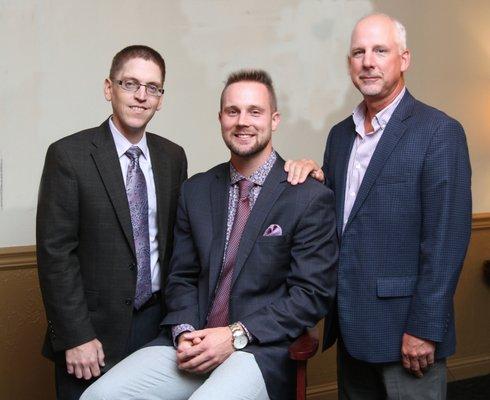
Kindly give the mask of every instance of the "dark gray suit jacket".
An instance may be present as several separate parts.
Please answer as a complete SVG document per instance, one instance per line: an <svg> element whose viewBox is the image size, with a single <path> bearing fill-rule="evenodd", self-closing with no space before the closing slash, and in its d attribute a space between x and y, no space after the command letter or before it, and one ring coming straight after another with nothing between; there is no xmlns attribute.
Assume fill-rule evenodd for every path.
<svg viewBox="0 0 490 400"><path fill-rule="evenodd" d="M333 195L328 188L309 178L303 185L293 186L287 183L283 160L278 159L267 177L250 215L241 240L233 273L230 303L230 321L242 321L256 340L243 350L253 353L264 377L270 399L294 399L295 364L288 359L288 347L294 339L300 335L305 327L311 327L329 311L335 293L337 248ZM226 231L229 187L229 164L225 163L191 178L183 185L178 207L174 249L166 292L167 314L162 323L168 328L175 324L188 323L197 328L204 328L222 265ZM262 236L271 223L282 227L282 236ZM166 340L160 337L160 344Z"/></svg>
<svg viewBox="0 0 490 400"><path fill-rule="evenodd" d="M64 138L52 144L48 149L40 187L37 216L37 249L40 284L48 320L48 329L42 353L50 358L63 362L65 350L96 338L102 342L106 358L106 370L124 357L132 319L136 277L136 262L130 215L120 164L107 119L101 126L83 131ZM158 232L159 258L164 288L173 241L173 228L180 184L186 179L187 162L183 148L157 135L147 133L147 141L150 153L156 189Z"/></svg>

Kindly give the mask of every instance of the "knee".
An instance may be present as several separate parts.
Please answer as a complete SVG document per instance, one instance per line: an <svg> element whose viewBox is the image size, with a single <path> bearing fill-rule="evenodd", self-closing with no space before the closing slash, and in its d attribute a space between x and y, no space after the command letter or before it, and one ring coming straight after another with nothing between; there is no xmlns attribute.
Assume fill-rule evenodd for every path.
<svg viewBox="0 0 490 400"><path fill-rule="evenodd" d="M101 384L101 381L97 381L91 385L85 390L79 400L110 400L114 399L109 390L106 389L106 385Z"/></svg>

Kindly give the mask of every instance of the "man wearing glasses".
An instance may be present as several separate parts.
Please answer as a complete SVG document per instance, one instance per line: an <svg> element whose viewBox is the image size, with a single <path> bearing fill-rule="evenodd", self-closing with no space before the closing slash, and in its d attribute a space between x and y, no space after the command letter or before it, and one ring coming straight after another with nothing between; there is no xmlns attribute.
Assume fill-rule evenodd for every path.
<svg viewBox="0 0 490 400"><path fill-rule="evenodd" d="M188 175L185 153L181 147L161 137L145 131L147 124L162 104L165 73L165 62L159 53L149 47L137 45L127 47L115 55L104 88L105 98L112 103L113 115L98 127L79 132L53 143L48 149L40 187L37 217L37 247L39 278L48 321L48 329L42 353L56 362L55 379L58 399L77 399L93 380L126 356L157 336L159 324L164 311L161 290L164 285L173 239L173 229L179 187Z"/></svg>

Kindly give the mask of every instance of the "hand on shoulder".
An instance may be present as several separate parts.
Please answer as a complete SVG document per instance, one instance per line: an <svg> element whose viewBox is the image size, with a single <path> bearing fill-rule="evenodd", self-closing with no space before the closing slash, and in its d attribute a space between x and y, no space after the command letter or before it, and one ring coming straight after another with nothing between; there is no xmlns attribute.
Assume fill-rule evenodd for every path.
<svg viewBox="0 0 490 400"><path fill-rule="evenodd" d="M284 167L285 171L288 172L288 182L293 185L300 184L304 183L307 177L310 176L318 181L322 183L325 181L324 173L318 164L314 160L302 159L300 160L287 160Z"/></svg>

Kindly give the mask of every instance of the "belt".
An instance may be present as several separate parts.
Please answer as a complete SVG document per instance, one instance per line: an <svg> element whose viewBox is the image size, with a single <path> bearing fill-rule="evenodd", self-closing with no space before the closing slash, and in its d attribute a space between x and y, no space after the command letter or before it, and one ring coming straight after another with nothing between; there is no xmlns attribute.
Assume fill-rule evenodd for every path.
<svg viewBox="0 0 490 400"><path fill-rule="evenodd" d="M136 312L140 312L160 302L162 296L161 291L160 289L159 291L152 293L151 297L137 310L133 310Z"/></svg>

